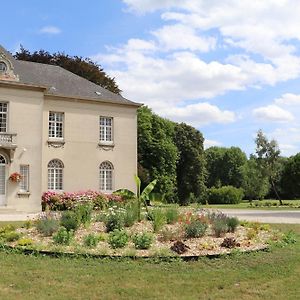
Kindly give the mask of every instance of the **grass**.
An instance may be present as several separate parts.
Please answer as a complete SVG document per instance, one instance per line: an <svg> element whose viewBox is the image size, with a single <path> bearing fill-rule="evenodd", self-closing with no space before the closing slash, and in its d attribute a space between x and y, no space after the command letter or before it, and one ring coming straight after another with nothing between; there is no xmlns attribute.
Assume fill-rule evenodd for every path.
<svg viewBox="0 0 300 300"><path fill-rule="evenodd" d="M204 258L196 262L187 262L175 261L171 262L130 260L100 260L88 258L55 258L39 256L28 256L20 254L0 252L0 291L1 299L142 299L271 299L297 299L300 292L299 278L300 274L300 225L273 225L277 228L284 231L293 230L298 234L299 240L296 244L274 249L270 252L263 252L230 256L211 260Z"/></svg>
<svg viewBox="0 0 300 300"><path fill-rule="evenodd" d="M253 201L252 207L249 202L250 201L244 200L239 204L228 204L218 205L220 204L209 205L191 204L191 207L207 208L224 209L249 209L270 210L300 210L300 200L283 200L283 206L263 206L267 203L270 203L278 205L280 201L273 199L268 199L264 200L253 200L252 203ZM167 204L159 202L154 202L153 200L152 205L156 206L167 207L174 206L174 204ZM299 207L292 207L289 205L297 206ZM260 206L255 206L258 205Z"/></svg>

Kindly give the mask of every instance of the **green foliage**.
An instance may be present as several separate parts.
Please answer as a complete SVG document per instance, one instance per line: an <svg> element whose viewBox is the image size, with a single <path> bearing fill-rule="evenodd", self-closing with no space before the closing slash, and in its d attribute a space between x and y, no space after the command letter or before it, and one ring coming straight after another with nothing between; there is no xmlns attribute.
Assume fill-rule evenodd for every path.
<svg viewBox="0 0 300 300"><path fill-rule="evenodd" d="M269 182L268 178L261 169L258 164L257 160L252 157L241 167L242 177L243 178L242 187L243 189L245 194L245 198L250 200L259 199L259 200L264 198L267 194L269 190Z"/></svg>
<svg viewBox="0 0 300 300"><path fill-rule="evenodd" d="M60 227L56 234L53 235L53 240L56 244L69 245L74 236L74 231L72 230L68 230L64 227Z"/></svg>
<svg viewBox="0 0 300 300"><path fill-rule="evenodd" d="M76 56L70 56L60 52L51 54L47 51L43 50L36 51L32 53L21 46L20 51L15 53L15 58L19 60L29 61L46 64L55 65L59 66L67 70L101 86L109 90L114 93L119 94L121 91L118 87L116 83L114 78L112 78L105 73L101 67L101 66L94 62L89 58L84 58Z"/></svg>
<svg viewBox="0 0 300 300"><path fill-rule="evenodd" d="M137 203L136 202L132 202L128 204L127 204L125 208L124 221L124 223L125 227L129 227L133 226L136 221L138 220L139 216L139 208Z"/></svg>
<svg viewBox="0 0 300 300"><path fill-rule="evenodd" d="M187 205L192 201L191 194L193 194L195 199L199 202L205 202L206 189L205 185L206 175L205 159L203 145L204 139L202 134L196 129L186 124L183 123L175 125L174 141L179 153L179 159L176 166L177 182L178 197L180 205Z"/></svg>
<svg viewBox="0 0 300 300"><path fill-rule="evenodd" d="M31 220L26 220L24 223L23 227L22 225L23 228L30 229L33 225L33 221Z"/></svg>
<svg viewBox="0 0 300 300"><path fill-rule="evenodd" d="M189 223L185 225L185 234L187 238L198 238L204 236L206 231L208 227L208 225L197 218L192 218L190 222Z"/></svg>
<svg viewBox="0 0 300 300"><path fill-rule="evenodd" d="M114 249L118 248L122 248L126 246L129 240L129 237L127 233L123 230L116 229L109 233L108 242L110 246Z"/></svg>
<svg viewBox="0 0 300 300"><path fill-rule="evenodd" d="M13 225L10 224L0 227L0 236L3 234L10 232L15 231L16 227Z"/></svg>
<svg viewBox="0 0 300 300"><path fill-rule="evenodd" d="M145 232L141 233L134 235L132 239L136 249L148 249L150 248L153 241L153 235L150 233Z"/></svg>
<svg viewBox="0 0 300 300"><path fill-rule="evenodd" d="M176 199L176 166L178 158L178 150L173 141L175 123L160 117L152 112L149 108L144 106L138 109L138 148L139 176L142 180L142 185L145 186L153 179L157 179L157 184L154 191L165 195L165 200L172 202Z"/></svg>
<svg viewBox="0 0 300 300"><path fill-rule="evenodd" d="M165 209L166 223L169 224L173 224L177 222L179 218L179 214L180 215L178 207L169 207Z"/></svg>
<svg viewBox="0 0 300 300"><path fill-rule="evenodd" d="M294 231L289 231L288 233L284 234L283 238L282 239L283 242L287 244L295 244L297 241L297 236Z"/></svg>
<svg viewBox="0 0 300 300"><path fill-rule="evenodd" d="M217 218L213 221L212 228L216 237L221 237L225 235L228 230L227 219L228 218Z"/></svg>
<svg viewBox="0 0 300 300"><path fill-rule="evenodd" d="M92 219L93 205L88 203L84 204L76 205L75 212L80 223L86 225L90 224Z"/></svg>
<svg viewBox="0 0 300 300"><path fill-rule="evenodd" d="M185 234L184 230L181 225L181 227L175 228L165 227L159 231L159 240L163 242L171 241L175 241L183 239Z"/></svg>
<svg viewBox="0 0 300 300"><path fill-rule="evenodd" d="M80 221L79 217L77 213L73 211L64 211L62 214L60 222L61 226L65 227L68 231L72 230L76 231L79 227L80 225Z"/></svg>
<svg viewBox="0 0 300 300"><path fill-rule="evenodd" d="M153 228L154 232L157 232L161 230L162 228L166 223L166 216L164 210L160 208L156 208L152 209L149 215L150 219L152 220Z"/></svg>
<svg viewBox="0 0 300 300"><path fill-rule="evenodd" d="M50 236L59 229L59 221L52 216L50 215L46 215L37 220L36 225L37 230L43 235L46 236Z"/></svg>
<svg viewBox="0 0 300 300"><path fill-rule="evenodd" d="M83 241L84 245L90 248L92 248L96 247L99 242L99 236L93 233L91 233L83 237Z"/></svg>
<svg viewBox="0 0 300 300"><path fill-rule="evenodd" d="M293 199L300 198L300 179L299 181L300 175L300 153L297 154L289 158L284 165L283 171L281 177L280 184L284 196L290 199Z"/></svg>
<svg viewBox="0 0 300 300"><path fill-rule="evenodd" d="M281 205L282 201L279 195L278 190L275 184L276 181L278 181L278 176L280 172L280 150L277 142L273 139L269 141L262 131L263 130L259 130L256 139L255 138L256 146L257 162L261 170L266 177L268 177L274 192Z"/></svg>
<svg viewBox="0 0 300 300"><path fill-rule="evenodd" d="M228 227L228 231L233 233L234 232L235 232L239 224L239 220L235 217L228 217L226 221Z"/></svg>
<svg viewBox="0 0 300 300"><path fill-rule="evenodd" d="M222 186L231 185L238 188L242 186L242 178L241 167L246 163L247 159L246 155L240 148L236 147L224 148L226 147L211 147L205 150L205 154L207 165L207 170L208 174L207 181L207 187L218 187Z"/></svg>
<svg viewBox="0 0 300 300"><path fill-rule="evenodd" d="M105 223L107 233L108 232L114 231L116 229L120 230L121 229L124 227L124 223L125 211L123 208L114 207L110 207L112 208L109 208L104 221Z"/></svg>
<svg viewBox="0 0 300 300"><path fill-rule="evenodd" d="M241 202L243 198L243 190L239 188L236 188L232 186L225 186L218 188L214 188L214 187L209 189L208 199L208 203L211 204L237 204Z"/></svg>
<svg viewBox="0 0 300 300"><path fill-rule="evenodd" d="M10 232L3 233L0 237L4 239L5 241L10 242L16 241L20 239L21 235L20 233L13 231L8 231Z"/></svg>
<svg viewBox="0 0 300 300"><path fill-rule="evenodd" d="M34 242L32 239L28 238L21 238L20 240L19 238L17 245L20 246L29 246L35 243Z"/></svg>

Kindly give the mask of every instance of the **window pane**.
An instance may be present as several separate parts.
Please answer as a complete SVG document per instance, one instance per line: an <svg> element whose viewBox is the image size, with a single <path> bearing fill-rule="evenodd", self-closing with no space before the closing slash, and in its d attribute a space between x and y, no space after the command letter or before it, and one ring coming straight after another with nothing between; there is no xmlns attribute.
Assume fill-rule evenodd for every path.
<svg viewBox="0 0 300 300"><path fill-rule="evenodd" d="M61 161L59 160L53 160L49 162L48 167L48 189L51 190L62 190L63 188L63 165Z"/></svg>
<svg viewBox="0 0 300 300"><path fill-rule="evenodd" d="M49 127L48 125L49 131L49 137L52 138L63 138L63 127L64 117L64 113L54 112L49 112Z"/></svg>
<svg viewBox="0 0 300 300"><path fill-rule="evenodd" d="M20 168L21 179L20 184L20 190L23 191L29 191L29 165L21 165Z"/></svg>
<svg viewBox="0 0 300 300"><path fill-rule="evenodd" d="M109 117L100 117L100 123L99 121L100 127L100 141L113 141L112 126L113 128L113 118Z"/></svg>
<svg viewBox="0 0 300 300"><path fill-rule="evenodd" d="M112 191L113 189L113 167L111 163L107 162L102 162L99 169L100 186L100 190L105 191Z"/></svg>

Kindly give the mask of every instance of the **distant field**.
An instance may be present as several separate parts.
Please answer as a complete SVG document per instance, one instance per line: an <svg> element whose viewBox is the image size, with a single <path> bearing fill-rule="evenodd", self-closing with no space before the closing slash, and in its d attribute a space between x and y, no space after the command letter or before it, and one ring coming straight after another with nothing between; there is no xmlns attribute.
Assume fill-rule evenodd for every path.
<svg viewBox="0 0 300 300"><path fill-rule="evenodd" d="M270 252L263 252L247 254L242 254L211 260L204 258L196 262L186 262L176 261L167 263L158 261L107 260L76 258L54 258L39 256L27 256L20 254L0 252L0 298L8 300L13 299L133 299L251 299L298 299L300 292L299 278L300 274L300 241L296 243L282 248L276 248ZM273 225L278 229L285 231L293 229L300 240L300 225Z"/></svg>

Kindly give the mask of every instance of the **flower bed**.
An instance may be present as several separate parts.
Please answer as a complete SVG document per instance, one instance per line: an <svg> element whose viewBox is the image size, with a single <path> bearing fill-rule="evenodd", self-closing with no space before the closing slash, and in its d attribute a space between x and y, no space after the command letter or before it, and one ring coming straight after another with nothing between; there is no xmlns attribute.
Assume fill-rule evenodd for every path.
<svg viewBox="0 0 300 300"><path fill-rule="evenodd" d="M11 226L0 228L0 244L10 247L16 247L41 251L65 253L76 253L98 255L147 257L158 256L171 256L192 257L208 255L212 256L239 251L244 252L265 249L270 241L280 240L281 235L267 225L245 222L239 223L237 219L228 217L221 213L213 213L206 211L189 211L185 213L180 213L170 209L152 208L149 214L143 213L143 221L137 222L136 209L133 204L121 208L114 206L102 212L93 212L84 205L80 208L64 212L51 212L43 213L36 221L29 221L21 228L16 229Z"/></svg>
<svg viewBox="0 0 300 300"><path fill-rule="evenodd" d="M61 193L49 191L43 193L42 198L42 209L45 210L47 209L55 211L60 211L73 209L76 205L84 203L92 203L94 210L99 210L107 208L108 206L123 202L124 201L122 197L118 195L112 194L106 194L96 191L89 190L87 191L82 191L70 193L71 192L65 192Z"/></svg>

